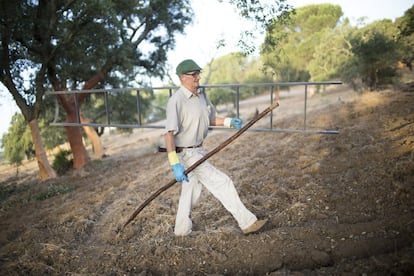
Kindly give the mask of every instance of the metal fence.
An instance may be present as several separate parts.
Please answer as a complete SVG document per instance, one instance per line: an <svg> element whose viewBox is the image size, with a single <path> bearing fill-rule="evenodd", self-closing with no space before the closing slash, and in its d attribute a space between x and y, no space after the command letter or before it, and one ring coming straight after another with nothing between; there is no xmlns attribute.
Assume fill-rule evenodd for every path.
<svg viewBox="0 0 414 276"><path fill-rule="evenodd" d="M50 125L57 126L70 126L79 127L83 126L100 127L133 128L164 128L164 126L159 124L145 124L143 116L142 101L140 94L146 91L153 91L168 90L170 97L178 87L172 86L165 87L148 87L130 88L108 89L81 90L67 91L49 91L45 95L55 95L59 94L70 95L74 95L74 105L77 121L75 122L54 122ZM208 89L219 88L229 89L234 95L234 113L240 118L240 110L241 90L246 89L259 88L267 90L269 106L275 101L279 100L279 91L293 87L303 87L303 127L299 129L282 129L273 127L273 110L269 117L269 127L261 128L252 128L248 130L251 131L305 133L334 134L338 134L338 130L316 129L308 129L307 118L309 94L309 87L315 86L320 87L331 85L342 85L341 81L329 81L325 82L291 82L269 83L233 84L204 85L199 88L208 94ZM136 122L130 123L113 123L111 117L111 108L109 99L110 95L116 95L120 93L130 92L132 91L136 93L136 104L137 118ZM81 110L76 95L81 93L96 94L102 94L104 101L106 123L82 123L80 117ZM218 127L210 127L213 128L220 128Z"/></svg>

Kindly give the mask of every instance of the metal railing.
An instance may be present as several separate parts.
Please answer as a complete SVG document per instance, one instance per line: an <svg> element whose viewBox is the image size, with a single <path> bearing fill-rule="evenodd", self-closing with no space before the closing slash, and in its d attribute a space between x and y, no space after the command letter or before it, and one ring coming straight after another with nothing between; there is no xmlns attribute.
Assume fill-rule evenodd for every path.
<svg viewBox="0 0 414 276"><path fill-rule="evenodd" d="M65 91L48 91L45 95L55 95L59 94L70 95L74 95L87 93L92 94L103 94L105 110L106 123L82 123L80 117L80 106L76 96L74 99L74 105L77 121L75 122L54 122L50 125L57 126L68 126L79 127L83 126L100 127L135 128L154 128L161 129L165 126L154 124L143 124L143 117L142 100L139 93L146 91L168 90L170 97L178 87L172 86L165 87L148 87L130 88L108 89L81 90ZM340 133L336 130L322 130L308 129L307 122L307 117L309 86L342 85L341 81L328 81L326 82L291 82L269 83L234 84L226 84L204 85L199 87L204 91L214 88L227 88L234 91L235 101L234 103L236 116L240 117L240 102L241 88L269 88L269 105L278 99L280 89L295 86L304 86L303 129L281 129L273 127L273 110L269 117L269 128L252 128L248 131L268 131L273 132L304 133L335 134ZM127 92L136 91L137 122L132 124L116 123L111 122L111 115L109 95ZM217 128L223 129L220 127L210 127Z"/></svg>

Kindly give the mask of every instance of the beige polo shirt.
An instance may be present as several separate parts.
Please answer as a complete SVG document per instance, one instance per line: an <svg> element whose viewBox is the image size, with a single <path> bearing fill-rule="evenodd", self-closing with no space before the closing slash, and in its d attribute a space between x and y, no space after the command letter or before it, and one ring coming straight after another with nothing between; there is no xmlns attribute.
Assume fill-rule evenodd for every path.
<svg viewBox="0 0 414 276"><path fill-rule="evenodd" d="M175 144L176 147L188 147L201 144L207 135L210 122L214 121L216 115L215 108L203 92L199 92L197 96L192 93L182 85L168 100L166 112L166 131L173 131Z"/></svg>

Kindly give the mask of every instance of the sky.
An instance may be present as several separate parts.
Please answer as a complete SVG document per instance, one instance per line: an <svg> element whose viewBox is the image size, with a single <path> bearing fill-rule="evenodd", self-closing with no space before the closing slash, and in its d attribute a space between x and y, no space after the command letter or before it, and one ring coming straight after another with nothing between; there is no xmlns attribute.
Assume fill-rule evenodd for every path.
<svg viewBox="0 0 414 276"><path fill-rule="evenodd" d="M169 73L177 84L179 79L175 76L174 70L178 63L183 60L189 58L193 59L203 68L213 57L217 57L240 50L237 46L241 30L249 28L249 24L241 19L230 4L224 3L220 3L216 0L193 0L194 18L193 23L186 28L185 34L178 36L175 49L170 52L168 56ZM359 18L366 17L365 22L368 23L383 19L388 19L395 20L395 18L403 16L405 11L413 5L413 0L298 0L287 0L287 3L296 8L311 4L317 4L328 3L338 5L341 7L345 17L351 19L351 24L355 25ZM0 83L0 139L7 131L12 116L18 109L9 93ZM226 41L226 46L216 51L217 42L223 39ZM262 43L260 35L257 40L259 46ZM154 85L161 84L154 80Z"/></svg>

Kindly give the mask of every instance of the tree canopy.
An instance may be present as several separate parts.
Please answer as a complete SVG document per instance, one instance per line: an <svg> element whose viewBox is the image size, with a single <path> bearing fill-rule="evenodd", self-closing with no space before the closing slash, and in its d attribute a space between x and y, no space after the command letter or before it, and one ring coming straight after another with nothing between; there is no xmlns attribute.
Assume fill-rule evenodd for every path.
<svg viewBox="0 0 414 276"><path fill-rule="evenodd" d="M402 57L402 61L406 66L412 70L412 63L414 60L414 5L405 12L403 17L399 18L396 23L399 31L398 34L398 41L402 44L401 53Z"/></svg>
<svg viewBox="0 0 414 276"><path fill-rule="evenodd" d="M266 39L262 47L262 55L265 65L273 75L275 75L277 80L282 81L306 81L310 79L309 70L308 66L315 52L316 46L320 44L322 36L326 31L335 27L343 14L340 6L328 4L321 4L319 5L309 5L296 9L295 14L291 15L288 19L284 18L276 19L270 26L266 35Z"/></svg>
<svg viewBox="0 0 414 276"><path fill-rule="evenodd" d="M192 20L192 10L188 0L119 1L91 1L87 2L77 1L7 1L1 0L0 5L0 31L1 35L0 54L0 80L10 92L28 123L32 122L34 132L38 129L37 121L41 109L46 107L42 105L45 89L63 90L68 89L88 89L108 86L115 87L123 86L140 74L159 76L163 74L167 51L175 46L175 34L183 31L185 26ZM75 159L74 166L82 167L88 160L87 153L82 144L80 128L66 128ZM59 100L67 114L69 121L74 121L74 96L59 95ZM38 152L42 152L43 145L40 139L33 139ZM76 100L80 105L87 95L81 93ZM43 160L44 167L48 167L47 160ZM36 133L34 138L40 136Z"/></svg>
<svg viewBox="0 0 414 276"><path fill-rule="evenodd" d="M397 76L397 62L401 57L398 53L398 44L394 38L396 31L396 26L389 20L381 20L373 23L360 29L356 30L350 34L350 40L352 55L344 64L342 68L342 77L349 83L355 83L359 80L371 90L375 90L384 85L393 83L393 78Z"/></svg>
<svg viewBox="0 0 414 276"><path fill-rule="evenodd" d="M4 154L6 159L12 164L16 165L17 167L21 164L25 157L25 154L30 155L30 151L32 148L32 142L29 130L26 123L25 124L24 117L20 114L17 113L13 115L11 123L7 133L2 136L1 143L5 150Z"/></svg>
<svg viewBox="0 0 414 276"><path fill-rule="evenodd" d="M366 89L375 90L380 89L396 82L398 77L397 70L397 61L404 62L410 68L414 46L412 36L412 8L394 23L390 20L380 20L364 26L354 27L350 26L348 19L342 18L343 14L339 6L328 4L302 6L287 20L275 20L268 30L262 49L262 57L267 71L274 75L276 81L320 81L334 79L340 79L351 84L357 89ZM274 37L278 38L278 43L274 43Z"/></svg>

